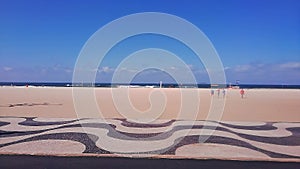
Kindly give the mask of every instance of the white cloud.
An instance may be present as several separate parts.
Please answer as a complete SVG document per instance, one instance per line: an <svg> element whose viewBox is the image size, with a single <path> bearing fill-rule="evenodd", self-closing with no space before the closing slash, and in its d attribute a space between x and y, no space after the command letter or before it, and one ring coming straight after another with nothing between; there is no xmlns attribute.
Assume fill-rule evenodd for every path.
<svg viewBox="0 0 300 169"><path fill-rule="evenodd" d="M65 69L65 72L68 73L72 73L74 71L70 69Z"/></svg>
<svg viewBox="0 0 300 169"><path fill-rule="evenodd" d="M111 69L108 67L103 67L102 71L103 70L105 72L109 72Z"/></svg>
<svg viewBox="0 0 300 169"><path fill-rule="evenodd" d="M284 63L279 65L280 68L287 69L299 69L300 67L300 62L287 62L289 63Z"/></svg>
<svg viewBox="0 0 300 169"><path fill-rule="evenodd" d="M169 68L172 70L176 70L176 67L172 66Z"/></svg>
<svg viewBox="0 0 300 169"><path fill-rule="evenodd" d="M226 70L230 70L232 68L227 66L225 67L224 68L225 72Z"/></svg>
<svg viewBox="0 0 300 169"><path fill-rule="evenodd" d="M107 66L105 66L100 68L99 67L98 72L102 73L100 72L107 73L115 71L114 70L114 69Z"/></svg>
<svg viewBox="0 0 300 169"><path fill-rule="evenodd" d="M272 83L279 84L283 83L294 84L299 84L300 74L300 62L288 62L284 63L267 63L269 64L256 63L240 65L233 66L229 69L226 70L226 77L228 81L229 82L233 82L237 79L241 80L242 83Z"/></svg>
<svg viewBox="0 0 300 169"><path fill-rule="evenodd" d="M11 67L3 67L4 72L5 71L10 71L14 69Z"/></svg>
<svg viewBox="0 0 300 169"><path fill-rule="evenodd" d="M239 72L244 72L249 71L252 67L252 65L237 65L234 69L234 71Z"/></svg>

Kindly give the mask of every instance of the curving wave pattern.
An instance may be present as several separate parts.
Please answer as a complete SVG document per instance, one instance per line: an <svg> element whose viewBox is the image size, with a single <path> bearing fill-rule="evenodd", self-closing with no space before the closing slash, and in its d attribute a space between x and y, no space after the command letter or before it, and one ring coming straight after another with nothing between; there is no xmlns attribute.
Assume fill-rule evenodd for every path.
<svg viewBox="0 0 300 169"><path fill-rule="evenodd" d="M157 155L157 154L181 156L195 158L238 158L278 160L286 158L300 160L300 123L251 123L241 122L237 123L231 122L195 121L189 121L175 120L165 121L161 120L151 124L139 124L130 122L125 119L66 119L36 118L0 117L0 153L17 153L34 154L38 153L53 154L80 154L84 153L101 154L116 154L142 156ZM205 138L205 142L199 142L200 138Z"/></svg>

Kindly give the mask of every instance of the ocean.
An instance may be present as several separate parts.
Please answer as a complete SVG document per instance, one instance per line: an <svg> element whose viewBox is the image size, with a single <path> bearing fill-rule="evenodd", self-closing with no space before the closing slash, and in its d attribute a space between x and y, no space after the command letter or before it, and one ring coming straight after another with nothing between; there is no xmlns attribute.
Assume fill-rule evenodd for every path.
<svg viewBox="0 0 300 169"><path fill-rule="evenodd" d="M160 87L160 83L140 83L122 84L100 83L80 83L72 84L72 82L61 82L57 83L49 82L0 82L0 86L33 86L40 87L38 86L44 87L42 86L57 87L73 87L71 86L78 87L143 87L156 88ZM281 89L300 89L300 85L296 85L276 84L239 84L237 85L232 85L231 87L235 87L249 89L260 88ZM213 84L215 85L207 84L196 84L198 85L181 84L166 83L161 85L164 88L196 88L194 87L203 88L220 88L229 87L231 86L229 84L223 85L219 85Z"/></svg>

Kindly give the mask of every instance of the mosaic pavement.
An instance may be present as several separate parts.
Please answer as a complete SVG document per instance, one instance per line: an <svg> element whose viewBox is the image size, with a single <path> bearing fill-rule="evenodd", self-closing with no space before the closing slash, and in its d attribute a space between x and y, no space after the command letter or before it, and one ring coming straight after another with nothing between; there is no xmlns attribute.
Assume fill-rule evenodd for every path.
<svg viewBox="0 0 300 169"><path fill-rule="evenodd" d="M168 157L199 158L235 159L283 161L285 160L300 161L300 123L286 123L282 122L272 123L254 122L256 123L238 122L229 122L185 121L178 120L164 121L159 121L149 124L141 124L129 122L125 119L74 119L34 118L0 117L0 154L12 153L21 154L79 155L91 155L100 154L130 156L136 156L140 157L151 156L164 155Z"/></svg>

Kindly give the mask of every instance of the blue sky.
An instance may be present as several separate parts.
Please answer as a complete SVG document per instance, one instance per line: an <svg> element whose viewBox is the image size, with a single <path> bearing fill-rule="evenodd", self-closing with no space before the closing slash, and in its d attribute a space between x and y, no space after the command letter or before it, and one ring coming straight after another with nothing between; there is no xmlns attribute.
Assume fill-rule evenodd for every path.
<svg viewBox="0 0 300 169"><path fill-rule="evenodd" d="M275 84L300 84L300 1L296 0L196 0L180 0L147 0L143 1L135 0L100 0L96 1L70 0L0 0L0 59L0 81L5 82L31 82L67 82L72 81L72 72L81 48L93 33L106 24L125 15L141 12L160 12L172 14L187 20L203 31L213 44L218 53L223 64L228 84L238 79L242 83ZM183 45L176 42L169 38L152 35L134 37L126 40L113 49L110 54L99 66L96 81L101 82L109 82L116 67L123 57L136 50L148 47L157 47L172 51L179 55L191 68L199 83L210 83L204 68ZM150 70L141 74L135 79L141 82L157 82L160 78L167 82L169 78L164 73Z"/></svg>

